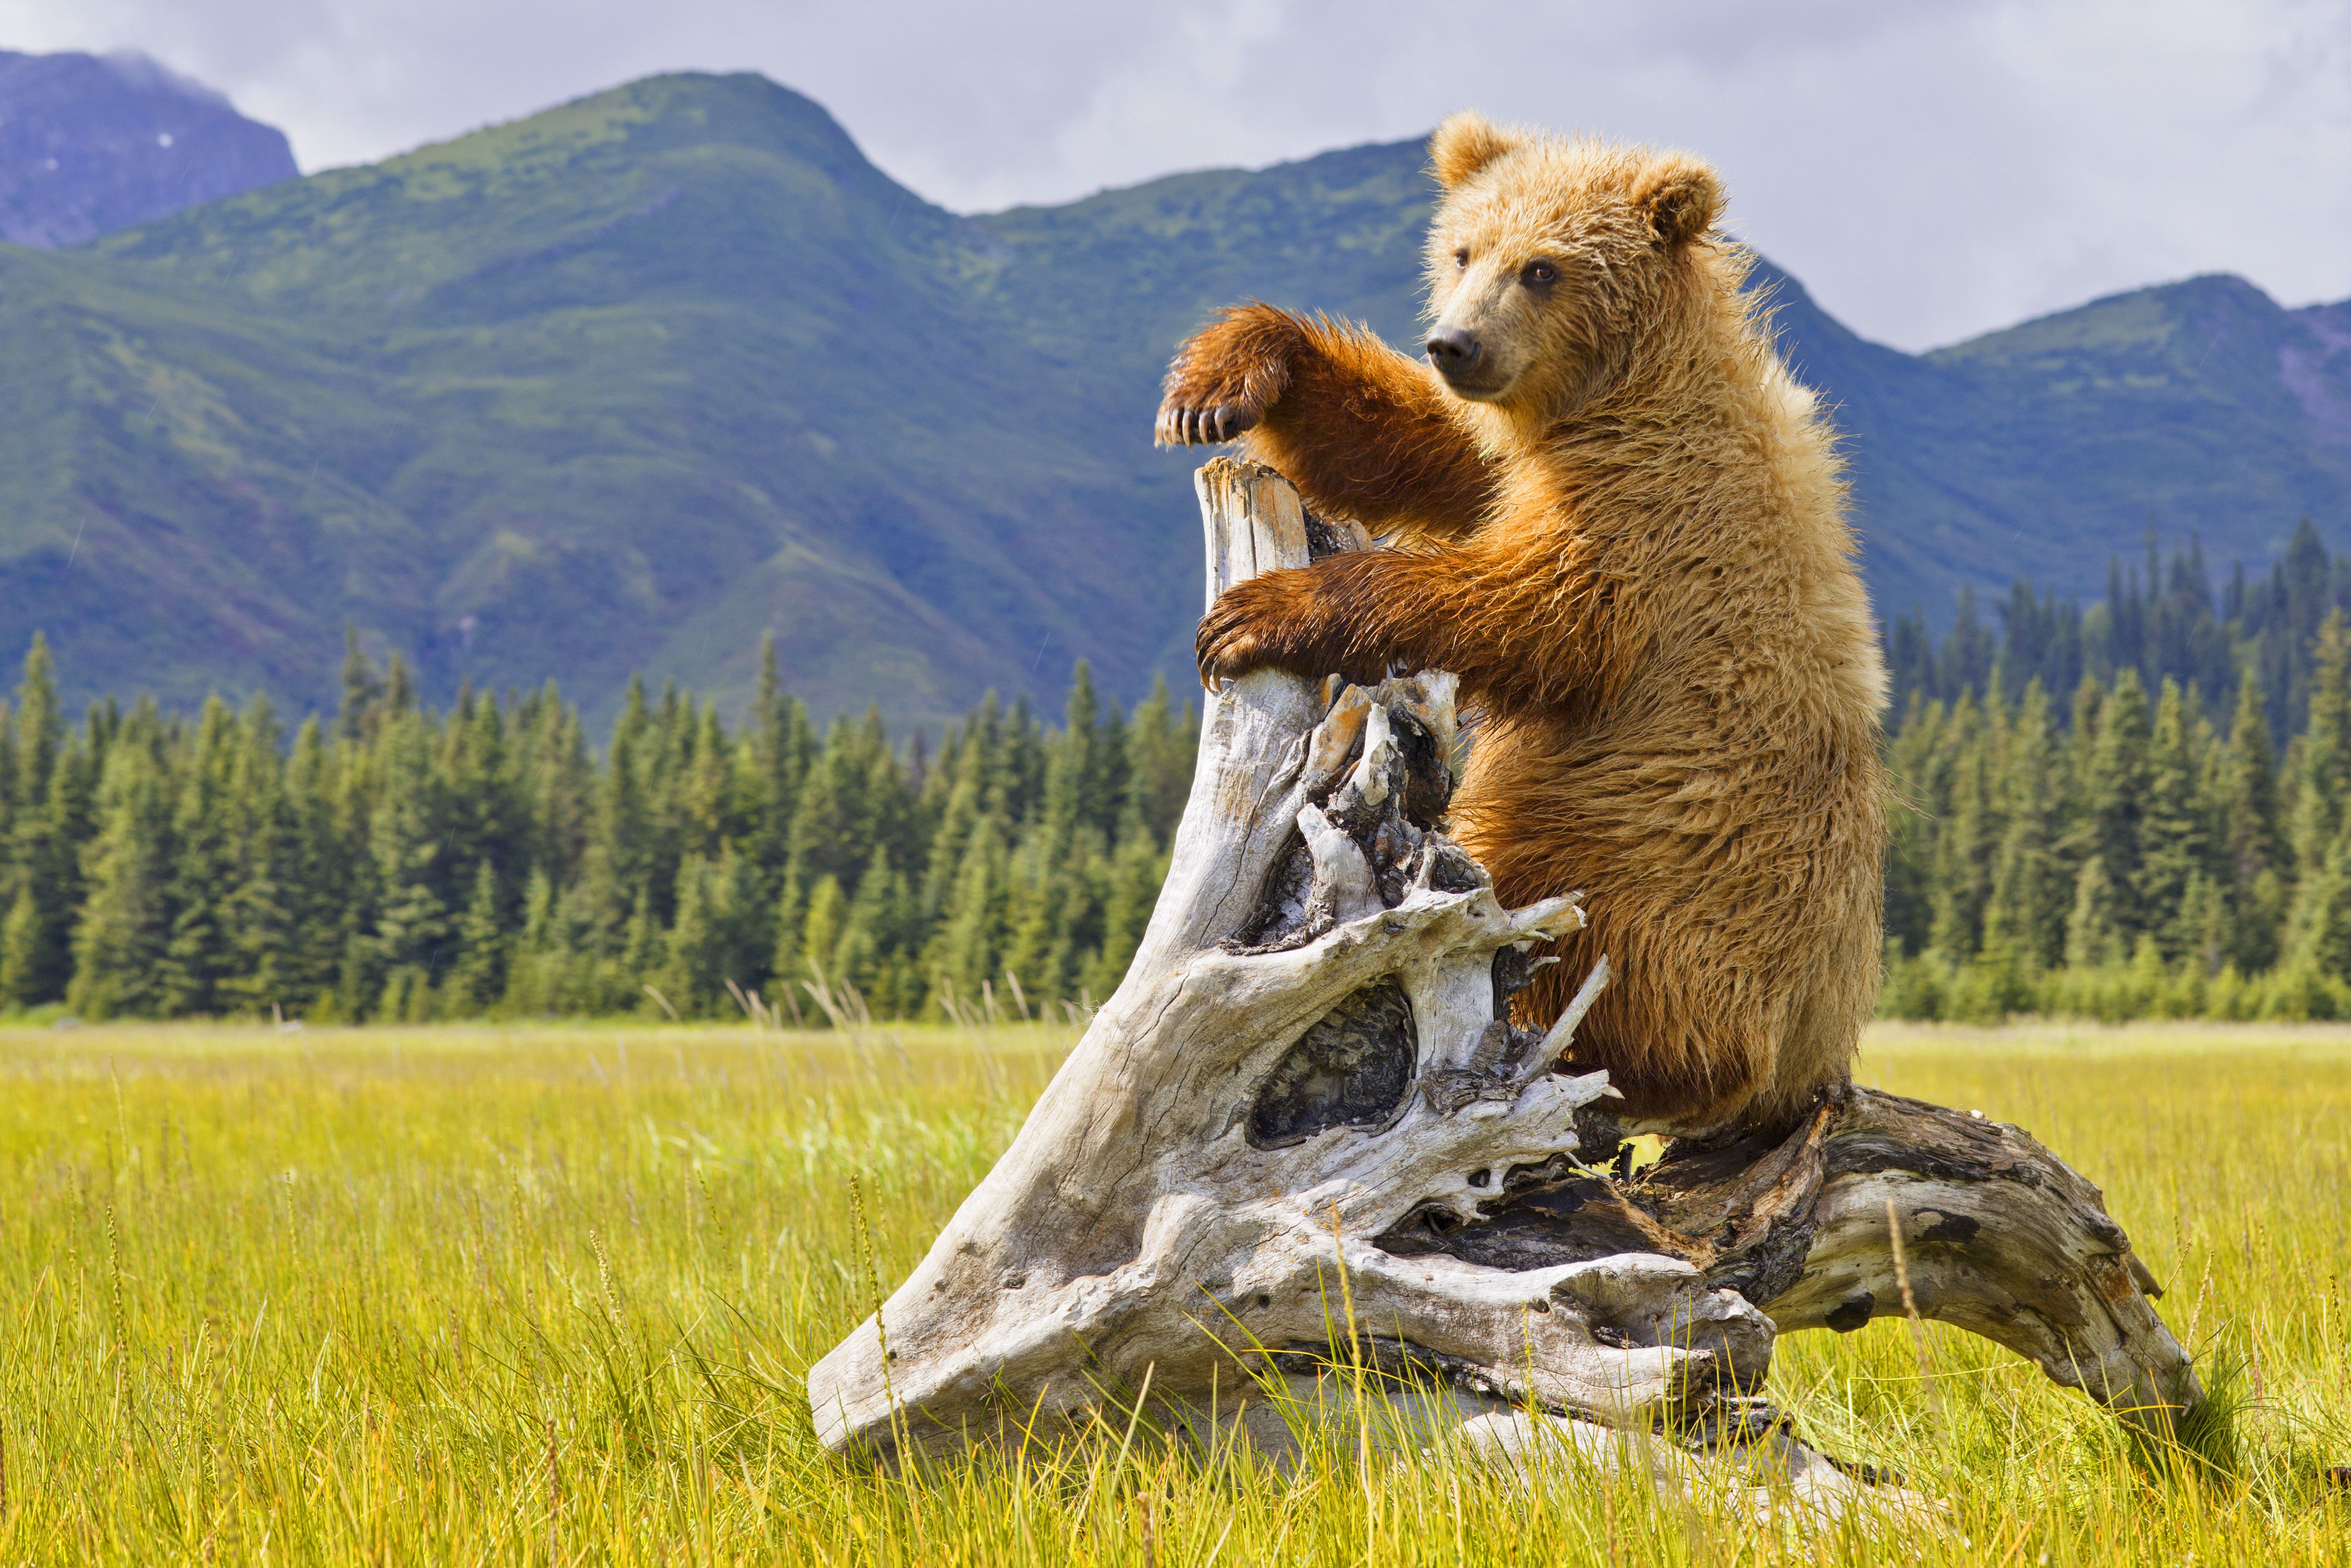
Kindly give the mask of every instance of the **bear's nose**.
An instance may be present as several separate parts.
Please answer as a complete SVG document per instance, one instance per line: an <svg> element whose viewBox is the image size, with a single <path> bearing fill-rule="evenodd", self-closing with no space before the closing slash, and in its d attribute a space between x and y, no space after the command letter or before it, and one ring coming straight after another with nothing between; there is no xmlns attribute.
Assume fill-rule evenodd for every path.
<svg viewBox="0 0 2351 1568"><path fill-rule="evenodd" d="M1439 327L1431 333L1425 344L1426 355L1433 366L1442 373L1451 375L1466 369L1477 360L1480 352L1480 344L1473 333L1462 327Z"/></svg>

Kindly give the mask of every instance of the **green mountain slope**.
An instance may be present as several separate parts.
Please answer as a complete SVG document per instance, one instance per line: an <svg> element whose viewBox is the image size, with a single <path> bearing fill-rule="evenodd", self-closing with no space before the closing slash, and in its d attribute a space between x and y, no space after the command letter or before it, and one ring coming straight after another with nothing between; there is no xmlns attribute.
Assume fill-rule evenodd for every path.
<svg viewBox="0 0 2351 1568"><path fill-rule="evenodd" d="M14 462L8 547L13 619L49 625L76 679L99 686L152 682L183 699L214 681L315 695L346 618L418 660L432 685L561 679L595 699L640 666L720 687L743 681L761 628L776 627L797 680L839 703L881 695L925 716L956 708L980 684L1020 685L1043 638L1061 643L1054 682L1081 639L1130 678L1161 651L1138 640L1162 623L1134 568L1153 551L1106 538L1096 518L1132 519L1131 469L1101 463L1037 393L1047 369L976 308L967 227L890 185L813 105L755 78L656 80L402 159L215 204L70 256L5 255L0 316L43 337L15 355L23 405L53 408L63 426Z"/></svg>
<svg viewBox="0 0 2351 1568"><path fill-rule="evenodd" d="M2289 312L2241 279L2213 275L2118 296L1925 356L1912 357L1862 340L1829 318L1791 280L1778 279L1783 347L1800 373L1831 397L1848 442L1872 587L1887 618L1916 604L1943 620L1962 582L1998 589L2017 577L2092 597L2103 593L2109 559L2143 556L2149 528L2168 540L2199 537L2210 557L2264 565L2283 550L2298 520L2308 516L2337 543L2351 530L2351 334L2328 324L2345 305Z"/></svg>
<svg viewBox="0 0 2351 1568"><path fill-rule="evenodd" d="M1173 343L1215 305L1249 296L1362 317L1409 342L1428 192L1416 145L1359 148L1262 171L1187 174L1065 205L963 219L925 203L873 169L816 104L756 77L657 78L383 163L271 186L66 253L0 251L0 645L46 628L78 692L151 686L174 701L261 687L303 706L327 698L345 621L415 662L429 691L557 679L600 708L633 668L732 696L747 691L759 635L775 631L791 680L821 711L879 700L898 717L931 722L985 689L1056 691L1080 655L1120 694L1185 670L1198 585L1188 458L1148 446L1158 373ZM1792 357L1835 400L1853 441L1874 584L1890 610L2018 574L2091 590L2147 527L2200 532L2214 555L2263 556L2304 512L2341 536L2351 475L2351 324L2324 311L2286 313L2235 280L2203 280L2105 302L1921 359L1858 340L1782 279L1781 317Z"/></svg>

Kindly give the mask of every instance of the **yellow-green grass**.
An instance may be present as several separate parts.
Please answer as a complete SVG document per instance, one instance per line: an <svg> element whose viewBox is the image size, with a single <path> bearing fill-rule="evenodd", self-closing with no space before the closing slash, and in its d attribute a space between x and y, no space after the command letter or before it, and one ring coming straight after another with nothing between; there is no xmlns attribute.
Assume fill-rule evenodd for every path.
<svg viewBox="0 0 2351 1568"><path fill-rule="evenodd" d="M1944 1518L1775 1533L1714 1507L1661 1503L1641 1484L1554 1473L1536 1482L1357 1452L1343 1432L1287 1475L1236 1456L1188 1457L1114 1429L1051 1456L964 1463L911 1480L842 1467L813 1443L799 1375L872 1304L852 1178L884 1288L896 1280L1002 1146L1070 1042L1069 1029L879 1030L862 1038L634 1026L274 1031L197 1026L0 1031L0 1562L1008 1563L1702 1562L2097 1563L2333 1562L2351 1558L2351 1509L2329 1494L2324 1467L2351 1461L2342 1282L2351 1257L2351 1030L2231 1027L1880 1029L1862 1068L1867 1081L2023 1124L2098 1183L2170 1293L2166 1315L2245 1401L2238 1474L2204 1480L2132 1454L2108 1417L1991 1345L1930 1326L1922 1355L1902 1323L1783 1343L1773 1390L1811 1438L1839 1456L1886 1465L1948 1506Z"/></svg>

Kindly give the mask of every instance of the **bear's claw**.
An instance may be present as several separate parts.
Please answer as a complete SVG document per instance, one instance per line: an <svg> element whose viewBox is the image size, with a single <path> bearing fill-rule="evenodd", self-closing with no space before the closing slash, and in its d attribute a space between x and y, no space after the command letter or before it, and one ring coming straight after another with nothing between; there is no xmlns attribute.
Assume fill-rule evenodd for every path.
<svg viewBox="0 0 2351 1568"><path fill-rule="evenodd" d="M1196 638L1196 662L1204 686L1213 691L1250 670L1278 665L1281 657L1274 638L1267 634L1269 618L1278 622L1279 604L1268 603L1268 587L1261 580L1237 584L1221 594L1201 621Z"/></svg>
<svg viewBox="0 0 2351 1568"><path fill-rule="evenodd" d="M1217 443L1233 441L1260 421L1258 413L1242 406L1224 402L1210 408L1163 407L1156 422L1155 438L1158 444L1167 446Z"/></svg>

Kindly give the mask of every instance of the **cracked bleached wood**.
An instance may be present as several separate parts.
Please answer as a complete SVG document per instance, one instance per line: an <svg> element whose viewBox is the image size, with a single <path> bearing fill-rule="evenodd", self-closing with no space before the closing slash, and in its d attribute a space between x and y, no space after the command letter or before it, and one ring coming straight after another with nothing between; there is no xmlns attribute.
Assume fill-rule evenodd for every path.
<svg viewBox="0 0 2351 1568"><path fill-rule="evenodd" d="M1434 671L1340 691L1280 671L1258 671L1209 696L1195 780L1161 897L1125 981L1094 1017L1008 1149L903 1285L808 1376L813 1420L826 1445L894 1458L1072 1424L1141 1398L1175 1425L1256 1400L1241 1428L1270 1449L1285 1440L1262 1393L1309 1390L1334 1362L1394 1370L1425 1421L1515 1463L1541 1440L1622 1454L1600 1424L1662 1432L1679 1449L1737 1448L1801 1495L1832 1502L1854 1483L1792 1439L1755 1398L1781 1327L1855 1324L1896 1309L1883 1199L1897 1198L1918 1308L1986 1332L2138 1417L2198 1398L2186 1361L2147 1304L2126 1243L2087 1186L2019 1133L1861 1091L1830 1096L1786 1139L1689 1137L1635 1183L1579 1166L1615 1153L1604 1075L1553 1070L1607 970L1596 961L1569 1012L1542 1035L1509 1022L1509 1001L1533 971L1525 949L1582 928L1576 898L1503 909L1484 872L1440 831L1455 740L1452 678ZM1364 544L1360 533L1311 520L1271 471L1217 459L1200 472L1211 597L1240 578Z"/></svg>

